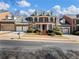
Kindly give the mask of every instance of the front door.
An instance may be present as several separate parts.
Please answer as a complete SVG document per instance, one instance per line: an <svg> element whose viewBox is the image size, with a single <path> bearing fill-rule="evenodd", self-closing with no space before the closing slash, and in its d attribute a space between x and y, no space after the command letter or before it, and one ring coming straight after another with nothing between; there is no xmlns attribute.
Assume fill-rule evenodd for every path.
<svg viewBox="0 0 79 59"><path fill-rule="evenodd" d="M47 30L47 25L43 25L42 28L42 30Z"/></svg>

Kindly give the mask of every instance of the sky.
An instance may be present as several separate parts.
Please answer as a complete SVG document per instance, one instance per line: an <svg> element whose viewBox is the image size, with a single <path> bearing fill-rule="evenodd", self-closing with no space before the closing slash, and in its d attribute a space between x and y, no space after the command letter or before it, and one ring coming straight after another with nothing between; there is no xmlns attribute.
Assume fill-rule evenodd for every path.
<svg viewBox="0 0 79 59"><path fill-rule="evenodd" d="M0 10L7 10L11 12L16 13L17 12L18 13L19 11L20 14L24 14L28 15L32 13L37 9L41 10L48 11L52 10L54 12L52 13L61 14L79 14L79 0L0 0Z"/></svg>

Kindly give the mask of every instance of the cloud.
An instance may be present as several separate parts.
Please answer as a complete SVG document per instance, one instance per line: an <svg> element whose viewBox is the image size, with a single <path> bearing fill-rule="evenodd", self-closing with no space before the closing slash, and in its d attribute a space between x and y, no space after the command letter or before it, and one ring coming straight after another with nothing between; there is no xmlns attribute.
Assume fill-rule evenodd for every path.
<svg viewBox="0 0 79 59"><path fill-rule="evenodd" d="M16 3L21 7L30 7L32 5L30 3L25 0L23 0Z"/></svg>
<svg viewBox="0 0 79 59"><path fill-rule="evenodd" d="M22 15L28 15L27 11L21 10L20 13Z"/></svg>
<svg viewBox="0 0 79 59"><path fill-rule="evenodd" d="M28 12L30 14L34 13L35 9L29 9Z"/></svg>
<svg viewBox="0 0 79 59"><path fill-rule="evenodd" d="M59 5L57 5L52 8L58 13L62 13L61 10L61 6Z"/></svg>
<svg viewBox="0 0 79 59"><path fill-rule="evenodd" d="M63 14L78 14L79 12L79 8L75 7L77 6L72 5L71 6L64 10L63 9Z"/></svg>
<svg viewBox="0 0 79 59"><path fill-rule="evenodd" d="M35 9L28 9L27 11L21 10L20 13L21 15L25 15L29 16L34 13Z"/></svg>
<svg viewBox="0 0 79 59"><path fill-rule="evenodd" d="M79 14L79 8L75 7L77 6L72 5L64 9L59 5L54 6L53 8L57 13L62 14Z"/></svg>
<svg viewBox="0 0 79 59"><path fill-rule="evenodd" d="M2 2L0 2L0 10L6 10L10 7L9 4Z"/></svg>

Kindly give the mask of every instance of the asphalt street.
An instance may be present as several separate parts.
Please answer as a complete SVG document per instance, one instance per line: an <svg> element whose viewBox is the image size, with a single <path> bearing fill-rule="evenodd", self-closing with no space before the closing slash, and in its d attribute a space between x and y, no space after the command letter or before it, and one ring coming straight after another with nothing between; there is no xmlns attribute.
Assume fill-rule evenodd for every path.
<svg viewBox="0 0 79 59"><path fill-rule="evenodd" d="M0 48L15 48L16 47L30 49L34 49L44 47L58 47L62 49L75 50L79 50L79 44L74 43L70 43L58 42L41 42L27 41L23 41L9 40L0 40Z"/></svg>

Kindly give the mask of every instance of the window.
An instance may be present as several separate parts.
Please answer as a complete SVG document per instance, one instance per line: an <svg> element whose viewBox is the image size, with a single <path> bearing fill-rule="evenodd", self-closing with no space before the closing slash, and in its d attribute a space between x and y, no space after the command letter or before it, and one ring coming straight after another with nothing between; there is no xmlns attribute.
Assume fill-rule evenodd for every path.
<svg viewBox="0 0 79 59"><path fill-rule="evenodd" d="M52 24L49 24L48 28L49 26L49 30L52 30Z"/></svg>
<svg viewBox="0 0 79 59"><path fill-rule="evenodd" d="M76 20L76 23L79 24L79 20Z"/></svg>
<svg viewBox="0 0 79 59"><path fill-rule="evenodd" d="M43 19L46 21L44 22L48 22L48 18Z"/></svg>
<svg viewBox="0 0 79 59"><path fill-rule="evenodd" d="M53 17L53 21L55 24L56 20L56 17Z"/></svg>
<svg viewBox="0 0 79 59"><path fill-rule="evenodd" d="M78 27L77 25L76 30L79 31L79 26Z"/></svg>
<svg viewBox="0 0 79 59"><path fill-rule="evenodd" d="M57 17L50 17L50 22L54 22L55 24L56 18Z"/></svg>
<svg viewBox="0 0 79 59"><path fill-rule="evenodd" d="M36 25L36 29L40 30L38 29L40 29L40 25Z"/></svg>
<svg viewBox="0 0 79 59"><path fill-rule="evenodd" d="M38 22L38 20L36 16L34 19L34 22Z"/></svg>
<svg viewBox="0 0 79 59"><path fill-rule="evenodd" d="M43 18L39 18L39 22L43 22Z"/></svg>

